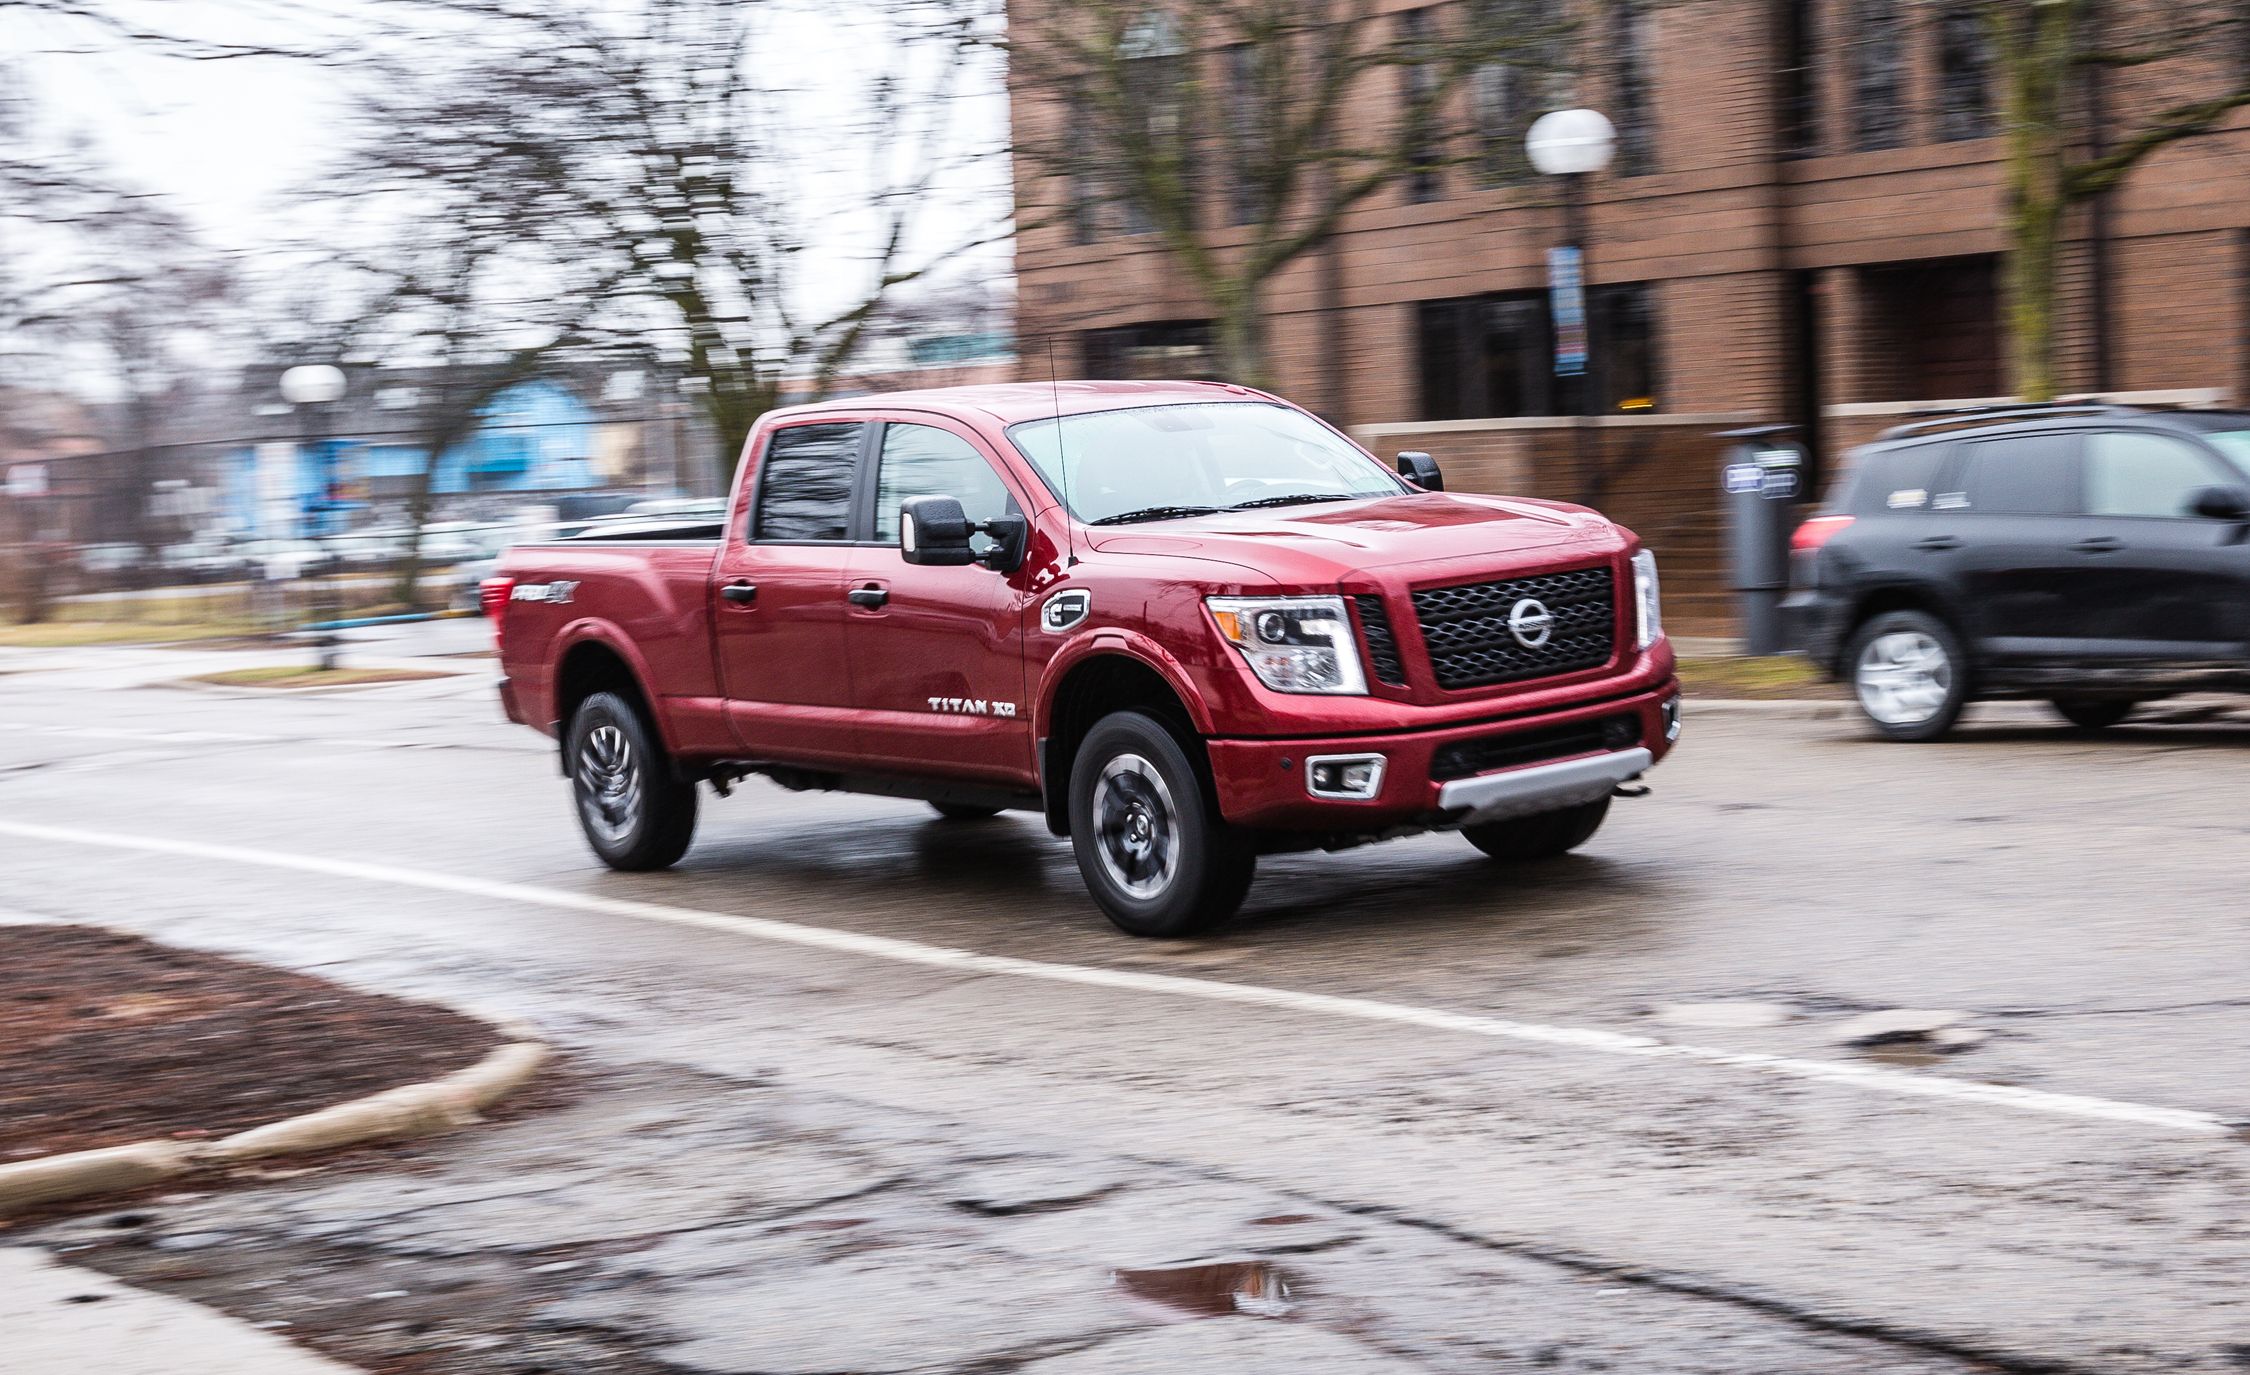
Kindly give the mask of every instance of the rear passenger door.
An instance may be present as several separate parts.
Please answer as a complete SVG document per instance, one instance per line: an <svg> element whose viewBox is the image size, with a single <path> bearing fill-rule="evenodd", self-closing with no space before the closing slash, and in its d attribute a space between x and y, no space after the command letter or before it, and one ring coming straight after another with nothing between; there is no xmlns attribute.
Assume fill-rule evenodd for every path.
<svg viewBox="0 0 2250 1375"><path fill-rule="evenodd" d="M2096 631L2085 606L2090 587L2086 558L2072 547L2082 536L2080 455L2082 436L2076 431L2052 429L1986 438L1963 438L1951 473L1931 502L1936 518L1916 546L1936 563L1959 592L1964 625L1980 659L2000 663L2030 664L2079 657Z"/></svg>
<svg viewBox="0 0 2250 1375"><path fill-rule="evenodd" d="M2105 657L2186 665L2239 664L2244 658L2245 621L2250 618L2250 547L2240 542L2237 523L2195 516L2191 506L2202 489L2240 481L2220 458L2183 437L2156 431L2091 432L2086 439L2086 521L2073 547L2081 561L2095 651Z"/></svg>
<svg viewBox="0 0 2250 1375"><path fill-rule="evenodd" d="M844 642L847 574L856 549L851 542L853 506L862 454L872 427L861 421L814 421L777 427L768 434L752 475L748 517L741 528L729 529L711 605L716 652L730 721L744 752L755 760L846 764L856 757L858 743Z"/></svg>

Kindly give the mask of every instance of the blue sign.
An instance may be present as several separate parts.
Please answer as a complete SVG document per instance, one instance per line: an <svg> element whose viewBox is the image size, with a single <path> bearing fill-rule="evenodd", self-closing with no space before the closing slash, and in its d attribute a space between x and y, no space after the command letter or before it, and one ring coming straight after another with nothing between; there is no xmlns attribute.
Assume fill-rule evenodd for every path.
<svg viewBox="0 0 2250 1375"><path fill-rule="evenodd" d="M1761 491L1764 480L1764 470L1756 464L1732 464L1725 467L1723 474L1723 487L1727 494L1738 494Z"/></svg>
<svg viewBox="0 0 2250 1375"><path fill-rule="evenodd" d="M1574 245L1548 249L1547 259L1555 348L1555 373L1559 376L1580 376L1586 372L1588 346L1581 250Z"/></svg>

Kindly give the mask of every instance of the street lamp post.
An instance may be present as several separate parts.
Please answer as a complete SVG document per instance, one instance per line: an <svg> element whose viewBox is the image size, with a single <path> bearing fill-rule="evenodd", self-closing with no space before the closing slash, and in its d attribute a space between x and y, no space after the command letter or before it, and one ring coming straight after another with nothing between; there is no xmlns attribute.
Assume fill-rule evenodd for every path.
<svg viewBox="0 0 2250 1375"><path fill-rule="evenodd" d="M1535 171L1560 178L1563 191L1564 243L1548 251L1549 283L1555 338L1554 373L1569 395L1568 413L1575 417L1573 449L1582 497L1598 498L1590 483L1589 420L1595 413L1596 399L1589 362L1590 332L1585 291L1587 245L1586 178L1608 167L1615 150L1615 127L1597 110L1576 108L1551 112L1534 121L1527 133L1526 152Z"/></svg>
<svg viewBox="0 0 2250 1375"><path fill-rule="evenodd" d="M325 408L344 396L346 386L345 373L330 364L293 366L282 374L279 383L283 398L301 411L303 439L309 453L315 454L326 438L324 431ZM324 585L329 591L323 617L325 623L338 619L340 604L336 582L335 559L324 472L319 525L314 534L322 545L328 567ZM334 628L322 628L314 639L321 671L331 671L339 667L339 638Z"/></svg>

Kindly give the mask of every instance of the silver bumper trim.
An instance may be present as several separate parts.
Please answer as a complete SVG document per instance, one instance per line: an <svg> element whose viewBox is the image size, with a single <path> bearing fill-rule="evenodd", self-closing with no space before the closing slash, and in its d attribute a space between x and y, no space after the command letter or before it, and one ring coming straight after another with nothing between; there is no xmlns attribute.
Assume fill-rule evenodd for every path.
<svg viewBox="0 0 2250 1375"><path fill-rule="evenodd" d="M1617 785L1641 774L1653 765L1653 754L1646 748L1636 748L1448 782L1441 787L1437 805L1445 811L1464 811L1457 824L1476 824L1545 812L1586 803L1608 796Z"/></svg>

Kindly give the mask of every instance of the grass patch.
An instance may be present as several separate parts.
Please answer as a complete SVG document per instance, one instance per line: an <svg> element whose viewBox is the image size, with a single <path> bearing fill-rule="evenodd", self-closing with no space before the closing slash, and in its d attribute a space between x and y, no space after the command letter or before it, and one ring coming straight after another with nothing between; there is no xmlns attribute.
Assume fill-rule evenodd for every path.
<svg viewBox="0 0 2250 1375"><path fill-rule="evenodd" d="M1800 656L1728 657L1682 657L1677 668L1685 691L1691 697L1762 700L1823 699L1840 696L1840 689L1821 675L1808 660Z"/></svg>
<svg viewBox="0 0 2250 1375"><path fill-rule="evenodd" d="M313 666L291 664L237 669L192 677L189 681L223 686L283 690L405 682L458 676L444 671L415 669L345 668L323 670Z"/></svg>
<svg viewBox="0 0 2250 1375"><path fill-rule="evenodd" d="M121 645L144 645L232 638L256 635L264 628L248 619L212 622L167 624L133 622L53 621L24 625L0 625L0 647L35 648L66 648Z"/></svg>

